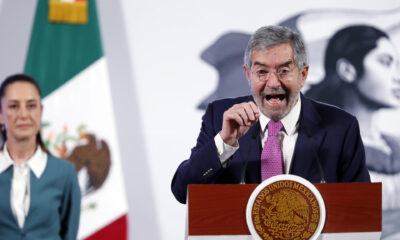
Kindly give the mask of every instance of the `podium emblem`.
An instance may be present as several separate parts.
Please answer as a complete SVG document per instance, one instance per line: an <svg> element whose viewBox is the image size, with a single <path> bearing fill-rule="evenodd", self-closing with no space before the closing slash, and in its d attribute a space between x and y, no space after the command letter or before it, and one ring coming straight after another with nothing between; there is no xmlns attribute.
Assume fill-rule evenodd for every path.
<svg viewBox="0 0 400 240"><path fill-rule="evenodd" d="M325 206L322 198L320 194L313 184L302 178L294 175L279 175L268 179L260 184L252 193L247 204L246 215L247 224L253 237L258 240L294 240L317 239L321 232L325 222Z"/></svg>

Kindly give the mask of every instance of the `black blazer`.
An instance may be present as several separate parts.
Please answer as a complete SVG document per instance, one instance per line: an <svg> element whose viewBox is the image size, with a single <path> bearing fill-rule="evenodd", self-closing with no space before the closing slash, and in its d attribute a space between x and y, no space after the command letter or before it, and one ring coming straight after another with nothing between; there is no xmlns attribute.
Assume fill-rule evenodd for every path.
<svg viewBox="0 0 400 240"><path fill-rule="evenodd" d="M365 154L357 119L348 113L336 107L314 101L305 97L301 93L301 109L298 135L289 174L298 175L314 183L320 182L321 177L313 150L318 153L325 176L326 182L369 182L370 178L365 162ZM203 117L201 129L196 145L192 150L190 158L181 163L174 176L171 185L172 191L178 201L182 203L186 202L187 184L240 183L244 165L247 158L248 164L245 177L245 183L261 183L260 165L261 149L261 141L259 133L255 138L251 137L254 128L259 128L258 124L254 124L250 129L239 141L239 148L234 154L225 168L221 165L213 138L222 130L223 113L232 106L241 102L254 101L251 95L237 98L218 100L209 105ZM310 137L308 137L305 129L309 130Z"/></svg>

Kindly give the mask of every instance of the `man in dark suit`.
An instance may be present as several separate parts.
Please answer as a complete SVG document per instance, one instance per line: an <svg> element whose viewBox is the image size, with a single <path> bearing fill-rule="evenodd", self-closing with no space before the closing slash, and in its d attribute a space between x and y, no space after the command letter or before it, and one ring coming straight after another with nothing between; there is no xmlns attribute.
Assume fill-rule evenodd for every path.
<svg viewBox="0 0 400 240"><path fill-rule="evenodd" d="M295 174L313 182L324 180L328 182L365 182L370 180L365 164L365 154L356 118L336 107L316 102L305 97L300 92L307 77L309 67L303 42L298 34L285 27L267 26L259 29L251 37L245 52L244 70L253 95L230 99L217 100L209 105L204 115L200 134L189 158L179 166L172 180L172 191L178 201L186 203L187 184L237 183L261 183L263 171L269 171L262 163L261 149L267 144L269 122L279 122L282 126L277 137L281 150L281 173ZM319 169L318 160L322 169Z"/></svg>

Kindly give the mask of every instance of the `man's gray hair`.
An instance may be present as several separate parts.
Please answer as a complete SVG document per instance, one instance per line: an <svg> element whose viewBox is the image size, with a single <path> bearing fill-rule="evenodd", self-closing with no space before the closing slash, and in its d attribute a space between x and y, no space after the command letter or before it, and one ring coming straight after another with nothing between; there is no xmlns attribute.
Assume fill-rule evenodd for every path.
<svg viewBox="0 0 400 240"><path fill-rule="evenodd" d="M291 43L294 51L294 60L297 66L300 70L307 65L307 55L304 44L299 34L293 31L289 28L281 26L265 26L258 29L251 37L246 48L244 58L244 64L246 64L248 68L251 68L251 59L253 50L263 50L281 43Z"/></svg>

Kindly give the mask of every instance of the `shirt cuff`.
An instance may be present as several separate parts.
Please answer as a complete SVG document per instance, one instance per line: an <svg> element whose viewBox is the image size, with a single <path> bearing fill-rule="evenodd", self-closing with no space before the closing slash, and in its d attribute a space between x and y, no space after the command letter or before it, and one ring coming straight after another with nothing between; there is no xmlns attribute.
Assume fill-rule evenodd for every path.
<svg viewBox="0 0 400 240"><path fill-rule="evenodd" d="M236 148L235 146L231 146L223 142L223 140L219 133L214 138L214 140L217 150L219 158L223 167L226 167L229 161L228 161L232 155L236 152L237 149L239 149L239 144L237 144Z"/></svg>

